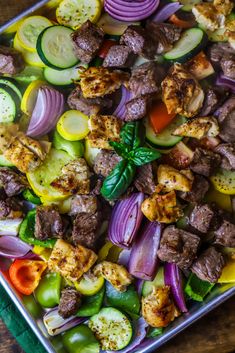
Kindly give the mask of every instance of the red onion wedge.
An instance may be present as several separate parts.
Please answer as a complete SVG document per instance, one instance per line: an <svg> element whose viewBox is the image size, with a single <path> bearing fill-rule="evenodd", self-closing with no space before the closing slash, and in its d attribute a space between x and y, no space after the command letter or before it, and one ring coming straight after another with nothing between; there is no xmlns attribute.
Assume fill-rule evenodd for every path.
<svg viewBox="0 0 235 353"><path fill-rule="evenodd" d="M188 312L185 302L183 287L182 282L182 275L178 266L172 263L166 263L164 266L164 275L165 285L167 285L171 287L171 291L175 302L177 306L181 312Z"/></svg>
<svg viewBox="0 0 235 353"><path fill-rule="evenodd" d="M80 318L76 316L73 316L67 319L63 319L59 314L58 311L58 307L56 307L51 310L44 315L43 320L45 326L49 335L54 336L66 331L86 321L88 319L86 318Z"/></svg>
<svg viewBox="0 0 235 353"><path fill-rule="evenodd" d="M53 88L46 86L44 86L39 89L37 98L35 106L33 111L28 129L27 134L32 137L36 137L44 135L51 131L55 126L59 118L63 112L64 106L64 98L63 94Z"/></svg>
<svg viewBox="0 0 235 353"><path fill-rule="evenodd" d="M161 23L165 21L172 15L182 7L183 5L178 2L173 2L165 5L159 9L151 16L151 20L157 23Z"/></svg>
<svg viewBox="0 0 235 353"><path fill-rule="evenodd" d="M111 219L109 224L109 228L108 232L110 241L114 244L120 247L125 248L129 248L134 240L136 236L143 218L143 214L141 210L141 205L144 200L144 193L135 193L126 199L117 202L112 212Z"/></svg>
<svg viewBox="0 0 235 353"><path fill-rule="evenodd" d="M129 345L125 348L121 350L117 351L120 353L124 353L133 352L134 348L136 353L137 352L136 348L140 345L146 336L146 332L148 325L145 320L141 317L141 318L137 320L134 324L134 335L133 339ZM105 353L114 353L114 351L108 351Z"/></svg>
<svg viewBox="0 0 235 353"><path fill-rule="evenodd" d="M126 106L125 106L128 101L132 99L131 98L132 96L130 91L128 90L123 86L122 85L121 92L121 99L117 107L113 113L114 116L122 120L124 120L126 115Z"/></svg>
<svg viewBox="0 0 235 353"><path fill-rule="evenodd" d="M233 92L231 93L235 93L235 79L230 78L222 74L219 74L216 80L216 84L217 86L221 86L229 89Z"/></svg>
<svg viewBox="0 0 235 353"><path fill-rule="evenodd" d="M3 236L1 237L0 238L0 256L2 256L6 258L21 258L26 257L29 252L31 251L32 247L22 241L17 237L13 236Z"/></svg>
<svg viewBox="0 0 235 353"><path fill-rule="evenodd" d="M104 5L104 7L107 13L114 18L118 20L126 22L139 21L144 19L147 18L154 13L158 7L159 3L159 0L126 1L120 0L105 0Z"/></svg>
<svg viewBox="0 0 235 353"><path fill-rule="evenodd" d="M135 277L141 279L148 280L152 280L155 276L158 263L157 252L159 247L162 230L162 225L157 222L148 222L145 226L140 232L136 242L132 248L129 264L129 272Z"/></svg>
<svg viewBox="0 0 235 353"><path fill-rule="evenodd" d="M0 220L0 236L16 236L18 235L20 226L23 220L24 219L18 218L14 218L16 219L6 219Z"/></svg>

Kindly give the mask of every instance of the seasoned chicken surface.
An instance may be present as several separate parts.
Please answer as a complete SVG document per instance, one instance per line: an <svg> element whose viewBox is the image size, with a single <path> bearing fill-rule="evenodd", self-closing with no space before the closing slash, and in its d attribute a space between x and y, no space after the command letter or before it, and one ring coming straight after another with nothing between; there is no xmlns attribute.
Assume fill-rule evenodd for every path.
<svg viewBox="0 0 235 353"><path fill-rule="evenodd" d="M176 222L179 218L183 216L183 211L177 206L177 202L176 195L175 191L171 191L165 194L161 194L157 192L153 193L150 197L145 199L142 204L141 209L144 215L151 221L157 221L161 223L171 223Z"/></svg>
<svg viewBox="0 0 235 353"><path fill-rule="evenodd" d="M81 75L81 81L80 81L82 93L85 98L91 98L102 97L106 95L110 94L117 90L123 84L127 84L129 78L129 74L125 72L118 70L112 70L101 66L97 67L91 67L83 73Z"/></svg>
<svg viewBox="0 0 235 353"><path fill-rule="evenodd" d="M166 327L173 320L180 315L180 314L173 301L171 297L171 290L169 286L163 286L165 287L154 288L152 293L146 297L142 297L142 314L145 320L150 326L155 327Z"/></svg>
<svg viewBox="0 0 235 353"><path fill-rule="evenodd" d="M168 165L163 165L163 164L158 167L157 175L159 184L163 185L165 186L164 190L167 191L176 190L184 192L187 192L191 190L194 178L193 173L189 170L178 171L178 170Z"/></svg>
<svg viewBox="0 0 235 353"><path fill-rule="evenodd" d="M216 9L214 4L206 2L202 2L200 3L195 5L192 9L192 11L195 17L197 22L202 25L207 29L211 31L214 31L219 28L224 26L225 22L225 15L222 13L225 11L219 12L218 13L217 8L221 8L218 4Z"/></svg>
<svg viewBox="0 0 235 353"><path fill-rule="evenodd" d="M0 127L0 152L3 153L7 149L10 144L13 137L14 136L18 133L19 129L19 128L18 124L2 124L1 122Z"/></svg>
<svg viewBox="0 0 235 353"><path fill-rule="evenodd" d="M48 144L45 151L45 146L38 141L34 140L23 133L19 131L11 140L10 144L4 152L4 156L16 166L21 172L25 173L30 172L36 169L45 159L48 152L48 145L50 149L50 144Z"/></svg>
<svg viewBox="0 0 235 353"><path fill-rule="evenodd" d="M61 239L58 239L53 249L50 257L48 261L48 269L53 272L57 272L70 281L74 282L80 279L84 273L85 273L93 266L97 259L97 255L91 250L79 245L75 247Z"/></svg>
<svg viewBox="0 0 235 353"><path fill-rule="evenodd" d="M175 113L176 114L181 114L189 118L193 117L198 113L202 106L204 98L204 93L202 89L197 81L192 74L186 71L184 67L180 64L175 64L171 72L165 78L162 83L162 90L163 100L166 105L169 114Z"/></svg>
<svg viewBox="0 0 235 353"><path fill-rule="evenodd" d="M90 132L88 136L88 139L92 148L93 147L104 149L111 149L113 148L109 145L109 141L120 141L120 135L122 124L121 120L112 116L93 115L90 117L89 124Z"/></svg>
<svg viewBox="0 0 235 353"><path fill-rule="evenodd" d="M213 3L214 6L218 12L218 13L222 14L226 16L230 14L234 6L234 1L232 0L214 0Z"/></svg>
<svg viewBox="0 0 235 353"><path fill-rule="evenodd" d="M118 264L106 261L104 261L100 263L94 268L94 274L97 276L103 276L106 280L112 284L114 288L121 292L123 292L127 290L127 286L131 284L132 280L132 277L126 269L125 267Z"/></svg>
<svg viewBox="0 0 235 353"><path fill-rule="evenodd" d="M218 120L213 117L201 117L190 120L183 124L178 127L173 133L173 135L186 137L190 137L198 139L202 139L202 138L207 136L210 137L215 137L220 134L219 133L219 126L217 121Z"/></svg>
<svg viewBox="0 0 235 353"><path fill-rule="evenodd" d="M90 172L87 164L84 158L79 158L74 160L63 167L61 171L61 175L53 181L52 180L51 186L52 186L61 192L65 194L89 194L90 190Z"/></svg>

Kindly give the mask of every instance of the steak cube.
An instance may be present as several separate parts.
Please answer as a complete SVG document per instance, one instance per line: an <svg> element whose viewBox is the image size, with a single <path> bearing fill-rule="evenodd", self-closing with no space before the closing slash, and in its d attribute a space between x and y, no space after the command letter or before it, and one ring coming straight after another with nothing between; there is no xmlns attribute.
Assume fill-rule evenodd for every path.
<svg viewBox="0 0 235 353"><path fill-rule="evenodd" d="M141 119L145 117L146 116L148 111L151 106L153 100L153 96L151 95L144 95L133 99L126 103L126 112L125 121L136 121Z"/></svg>
<svg viewBox="0 0 235 353"><path fill-rule="evenodd" d="M175 263L182 269L186 269L190 267L192 263L196 256L200 243L200 238L196 235L177 228L174 226L169 226L164 230L160 244L160 247L158 251L158 256L160 260L165 261L171 263Z"/></svg>
<svg viewBox="0 0 235 353"><path fill-rule="evenodd" d="M178 192L178 196L182 199L188 202L194 203L198 203L202 201L204 199L205 195L209 189L209 183L206 178L200 175L195 175L194 181L193 182L192 189L188 192Z"/></svg>
<svg viewBox="0 0 235 353"><path fill-rule="evenodd" d="M189 221L190 225L202 233L207 233L209 230L215 214L214 213L213 209L207 204L203 204L205 205L199 205L195 206L189 218Z"/></svg>
<svg viewBox="0 0 235 353"><path fill-rule="evenodd" d="M191 161L190 167L192 171L198 174L200 174L207 177L211 176L215 170L220 164L221 163L221 159L220 155L211 151L202 149L203 148L197 148L195 151L192 162Z"/></svg>
<svg viewBox="0 0 235 353"><path fill-rule="evenodd" d="M106 57L105 58L103 64L104 67L127 68L130 68L134 62L135 56L132 51L128 46L122 45L113 45L109 50Z"/></svg>
<svg viewBox="0 0 235 353"><path fill-rule="evenodd" d="M225 264L225 261L223 255L213 247L212 246L210 247L204 251L202 253L194 262L191 268L192 272L196 274L197 277L204 281L207 281L212 283L216 283L220 277L222 272L222 270Z"/></svg>
<svg viewBox="0 0 235 353"><path fill-rule="evenodd" d="M45 240L49 238L62 238L65 232L65 223L58 211L49 206L39 206L36 208L35 231L35 237L40 240Z"/></svg>
<svg viewBox="0 0 235 353"><path fill-rule="evenodd" d="M14 75L23 70L24 66L24 61L21 53L14 49L9 47L0 46L0 73L3 74Z"/></svg>
<svg viewBox="0 0 235 353"><path fill-rule="evenodd" d="M101 46L103 41L104 35L104 34L103 30L99 28L88 20L81 26L81 27L74 32L72 34L72 38L74 46L74 49L75 53L80 60L84 63L90 63L91 60L95 57Z"/></svg>
<svg viewBox="0 0 235 353"><path fill-rule="evenodd" d="M76 314L81 304L81 296L79 292L75 289L71 287L66 287L68 288L63 289L61 295L60 301L58 309L58 314L61 316L65 319L66 319Z"/></svg>
<svg viewBox="0 0 235 353"><path fill-rule="evenodd" d="M96 211L95 213L87 213L85 212L77 214L77 215L73 222L72 239L74 244L77 245L81 245L90 249L95 249L99 238L100 238L99 229L101 219L101 215L100 211Z"/></svg>
<svg viewBox="0 0 235 353"><path fill-rule="evenodd" d="M228 247L235 247L235 225L224 219L221 225L215 232L215 244L217 244Z"/></svg>

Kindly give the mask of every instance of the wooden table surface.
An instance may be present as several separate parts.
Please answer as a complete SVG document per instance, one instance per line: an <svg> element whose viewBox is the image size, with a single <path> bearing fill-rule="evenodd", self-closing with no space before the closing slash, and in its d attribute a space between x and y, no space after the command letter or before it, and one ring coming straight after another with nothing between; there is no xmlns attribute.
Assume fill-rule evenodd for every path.
<svg viewBox="0 0 235 353"><path fill-rule="evenodd" d="M235 298L232 298L224 304L186 330L157 351L159 353L228 353L235 352ZM24 9L36 2L35 0L0 0L0 23L2 23L8 19L16 15ZM8 332L3 323L0 320L0 353L23 353L22 349L17 344Z"/></svg>

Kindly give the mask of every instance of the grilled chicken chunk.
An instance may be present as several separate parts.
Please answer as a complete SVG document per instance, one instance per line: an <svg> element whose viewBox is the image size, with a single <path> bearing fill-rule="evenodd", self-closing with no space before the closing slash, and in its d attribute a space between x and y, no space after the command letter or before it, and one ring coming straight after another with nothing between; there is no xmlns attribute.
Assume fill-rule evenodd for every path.
<svg viewBox="0 0 235 353"><path fill-rule="evenodd" d="M114 288L115 288L119 291L123 292L127 290L127 286L131 284L132 280L132 277L126 269L125 267L118 264L106 261L104 261L100 263L94 268L94 274L97 276L103 276L106 280L112 284Z"/></svg>
<svg viewBox="0 0 235 353"><path fill-rule="evenodd" d="M125 72L118 70L111 70L107 68L101 67L91 67L83 73L81 75L81 88L84 98L91 98L102 97L112 93L119 89L121 85L127 83L129 78L129 74Z"/></svg>
<svg viewBox="0 0 235 353"><path fill-rule="evenodd" d="M113 148L109 145L109 141L119 141L120 139L120 133L122 125L122 123L119 119L112 116L92 115L90 118L89 123L89 127L91 132L89 133L88 138L89 141L91 146L94 147L104 149L111 149Z"/></svg>
<svg viewBox="0 0 235 353"><path fill-rule="evenodd" d="M202 25L207 29L211 31L214 31L219 28L224 26L225 22L225 16L222 12L218 12L217 10L218 6L218 4L217 4L217 8L212 3L205 2L201 2L201 3L195 5L192 9L192 11L195 17L197 22ZM215 1L218 3L220 1Z"/></svg>
<svg viewBox="0 0 235 353"><path fill-rule="evenodd" d="M187 192L191 190L194 178L193 173L189 170L185 170L179 171L172 167L168 165L163 165L163 164L159 166L157 173L158 180L159 184L161 184L165 186L164 190L168 191L175 190L186 192Z"/></svg>
<svg viewBox="0 0 235 353"><path fill-rule="evenodd" d="M176 114L181 114L189 118L195 116L200 110L203 104L204 97L204 93L202 89L196 79L190 73L185 70L183 66L179 64L175 64L171 72L165 78L162 83L162 88L163 100L166 105L169 114L175 113Z"/></svg>
<svg viewBox="0 0 235 353"><path fill-rule="evenodd" d="M91 250L79 245L75 247L69 244L63 240L59 239L56 243L54 247L48 262L48 269L53 272L57 272L67 279L73 282L79 280L82 276L85 273L93 266L97 259L97 255Z"/></svg>
<svg viewBox="0 0 235 353"><path fill-rule="evenodd" d="M79 158L74 160L63 167L61 171L61 175L53 181L52 181L51 185L58 190L63 193L68 194L68 193L73 194L79 193L80 194L88 194L90 191L90 172L88 166L84 158Z"/></svg>
<svg viewBox="0 0 235 353"><path fill-rule="evenodd" d="M207 136L210 137L215 137L219 135L219 128L218 124L217 119L216 119L212 117L200 117L189 121L179 126L173 133L173 135L186 137L190 137L198 139L202 139L202 138Z"/></svg>
<svg viewBox="0 0 235 353"><path fill-rule="evenodd" d="M142 298L142 314L144 318L149 325L153 327L165 327L178 316L180 315L179 311L174 304L173 300L171 297L171 290L169 286L163 286L165 287L154 288L152 293L147 296Z"/></svg>

